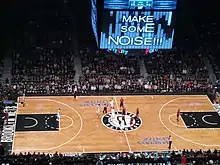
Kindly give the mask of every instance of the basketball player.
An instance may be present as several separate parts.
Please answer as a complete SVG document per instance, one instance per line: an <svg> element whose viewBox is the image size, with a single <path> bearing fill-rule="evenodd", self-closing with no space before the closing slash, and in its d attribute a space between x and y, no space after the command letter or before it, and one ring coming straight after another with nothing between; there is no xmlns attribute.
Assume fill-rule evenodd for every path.
<svg viewBox="0 0 220 165"><path fill-rule="evenodd" d="M123 105L122 114L123 116L126 115L126 109Z"/></svg>
<svg viewBox="0 0 220 165"><path fill-rule="evenodd" d="M112 98L109 103L110 107L110 112L113 107L114 109L114 100Z"/></svg>
<svg viewBox="0 0 220 165"><path fill-rule="evenodd" d="M60 109L58 109L57 116L57 121L59 121L61 117L60 113Z"/></svg>
<svg viewBox="0 0 220 165"><path fill-rule="evenodd" d="M108 113L107 112L107 104L104 104L103 113L104 114Z"/></svg>
<svg viewBox="0 0 220 165"><path fill-rule="evenodd" d="M97 107L97 112L96 110L97 119L99 117L100 109L100 104L98 104Z"/></svg>
<svg viewBox="0 0 220 165"><path fill-rule="evenodd" d="M168 149L170 150L172 146L172 136L170 134L168 138L169 144Z"/></svg>
<svg viewBox="0 0 220 165"><path fill-rule="evenodd" d="M134 121L134 118L132 116L130 119L130 125L132 125Z"/></svg>
<svg viewBox="0 0 220 165"><path fill-rule="evenodd" d="M139 118L139 108L137 108L136 111L136 117Z"/></svg>
<svg viewBox="0 0 220 165"><path fill-rule="evenodd" d="M177 122L179 122L180 110L181 109L178 109L177 114Z"/></svg>
<svg viewBox="0 0 220 165"><path fill-rule="evenodd" d="M115 111L113 106L111 109L111 120L115 119Z"/></svg>
<svg viewBox="0 0 220 165"><path fill-rule="evenodd" d="M121 96L120 103L120 108L121 110L124 106L124 100Z"/></svg>
<svg viewBox="0 0 220 165"><path fill-rule="evenodd" d="M76 99L77 95L77 86L75 86L74 89L74 99Z"/></svg>

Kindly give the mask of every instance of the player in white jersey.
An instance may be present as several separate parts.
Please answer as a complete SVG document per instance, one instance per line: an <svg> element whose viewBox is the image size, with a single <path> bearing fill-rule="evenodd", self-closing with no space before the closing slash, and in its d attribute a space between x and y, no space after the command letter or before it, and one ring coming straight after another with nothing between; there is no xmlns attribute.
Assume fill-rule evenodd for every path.
<svg viewBox="0 0 220 165"><path fill-rule="evenodd" d="M60 113L60 109L58 109L57 116L57 121L59 121L61 117Z"/></svg>
<svg viewBox="0 0 220 165"><path fill-rule="evenodd" d="M97 109L96 113L97 117L99 117L100 109L101 105L100 107L100 104L97 105Z"/></svg>
<svg viewBox="0 0 220 165"><path fill-rule="evenodd" d="M114 100L112 98L109 103L110 105L111 110L114 106Z"/></svg>
<svg viewBox="0 0 220 165"><path fill-rule="evenodd" d="M111 118L112 120L115 119L115 111L113 106L111 109Z"/></svg>

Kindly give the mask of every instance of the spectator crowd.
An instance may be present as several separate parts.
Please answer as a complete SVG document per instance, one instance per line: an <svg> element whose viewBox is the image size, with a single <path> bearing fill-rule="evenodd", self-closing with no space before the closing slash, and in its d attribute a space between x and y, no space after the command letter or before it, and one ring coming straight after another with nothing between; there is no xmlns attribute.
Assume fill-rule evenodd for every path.
<svg viewBox="0 0 220 165"><path fill-rule="evenodd" d="M61 154L57 153L53 154L39 153L25 153L15 154L0 156L0 163L4 164L17 165L31 164L36 165L69 165L76 164L80 165L80 164L84 165L88 164L92 165L93 164L99 165L108 164L137 164L143 163L147 165L153 164L168 165L219 165L220 161L220 151L216 150L212 151L210 150L206 151L198 150L200 151L186 150L181 151L163 152L146 152L124 153L105 153L97 154L99 153L89 154L80 153L74 154Z"/></svg>

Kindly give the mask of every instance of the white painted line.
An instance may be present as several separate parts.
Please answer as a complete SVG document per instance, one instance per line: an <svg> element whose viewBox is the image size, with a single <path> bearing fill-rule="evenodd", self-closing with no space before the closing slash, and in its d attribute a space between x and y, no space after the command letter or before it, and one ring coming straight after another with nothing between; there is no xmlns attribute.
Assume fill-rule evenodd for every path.
<svg viewBox="0 0 220 165"><path fill-rule="evenodd" d="M24 126L24 128L30 128L34 127L38 124L38 120L34 118L30 117L25 117L25 120L31 120L35 121L35 124L28 126Z"/></svg>
<svg viewBox="0 0 220 165"><path fill-rule="evenodd" d="M213 115L204 115L202 118L203 122L207 123L205 124L214 125L218 125L218 123L212 123L205 120L206 117L211 117Z"/></svg>
<svg viewBox="0 0 220 165"><path fill-rule="evenodd" d="M213 104L207 95L206 96L206 97L211 106L214 108Z"/></svg>
<svg viewBox="0 0 220 165"><path fill-rule="evenodd" d="M193 100L195 100L193 99L198 100L197 98L193 98L192 96L200 97L204 97L204 96L206 97L207 95L117 95L117 97L135 97L150 96L154 96L152 97L160 96L175 97L173 96L178 97L176 96L180 97L181 96L183 98L190 97L192 98L187 98ZM26 99L53 99L58 97L63 98L71 98L74 96L25 96ZM78 98L95 97L93 98L98 97L112 97L111 95L107 96L106 95L104 96L100 96L102 95L97 96L93 95L94 96L78 96Z"/></svg>

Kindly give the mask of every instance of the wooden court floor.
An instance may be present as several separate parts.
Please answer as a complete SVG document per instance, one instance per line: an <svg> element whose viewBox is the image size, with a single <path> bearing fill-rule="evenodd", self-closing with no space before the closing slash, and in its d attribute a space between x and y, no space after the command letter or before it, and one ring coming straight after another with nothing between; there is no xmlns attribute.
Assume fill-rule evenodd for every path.
<svg viewBox="0 0 220 165"><path fill-rule="evenodd" d="M13 148L13 152L38 152L53 153L57 151L61 153L84 152L107 152L130 151L139 151L168 150L168 144L161 142L165 138L171 135L173 139L172 150L193 149L220 149L220 143L219 139L220 135L220 129L216 128L206 128L202 129L198 128L192 129L187 128L182 119L178 123L176 120L176 113L178 108L180 108L181 112L216 112L207 96L183 96L180 95L176 96L124 96L125 104L128 112L135 113L138 106L140 110L140 117L143 123L137 130L121 132L110 129L102 124L102 113L98 119L96 116L96 107L95 102L100 101L108 101L112 98L116 101L115 106L117 110L121 96L104 96L78 97L75 101L73 97L62 96L64 97L25 97L26 104L25 107L18 105L18 110L17 114L56 114L59 107L61 109L60 130L52 132L33 132L16 132L14 137Z"/></svg>

